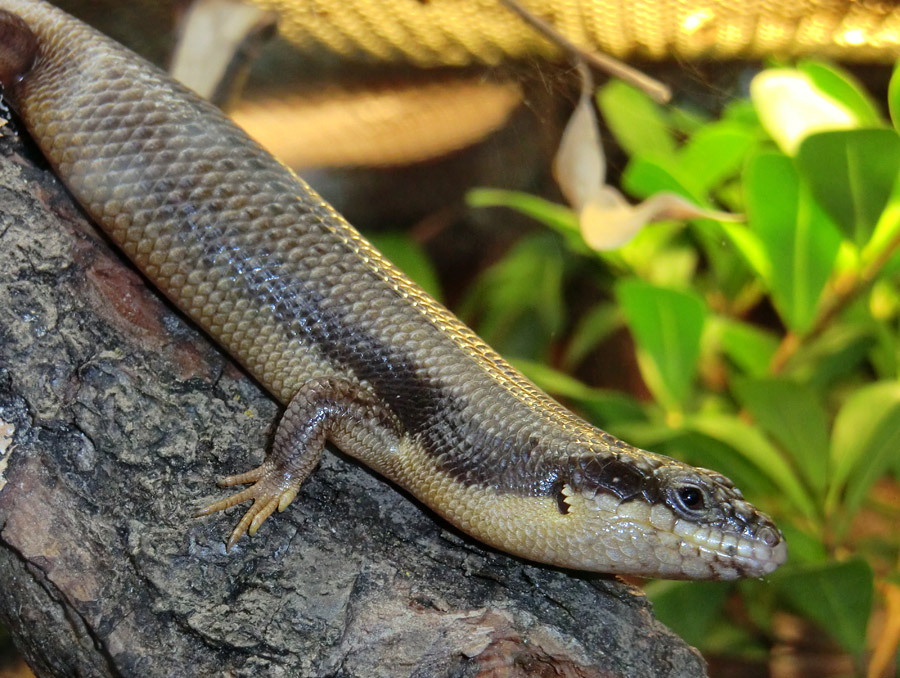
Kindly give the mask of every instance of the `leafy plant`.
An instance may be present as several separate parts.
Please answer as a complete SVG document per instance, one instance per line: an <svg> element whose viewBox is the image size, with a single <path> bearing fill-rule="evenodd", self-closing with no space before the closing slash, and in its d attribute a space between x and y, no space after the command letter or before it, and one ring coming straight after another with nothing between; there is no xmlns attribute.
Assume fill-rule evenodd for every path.
<svg viewBox="0 0 900 678"><path fill-rule="evenodd" d="M786 610L823 630L864 669L867 648L873 651L870 676L896 661L900 616L900 554L898 504L873 498L873 488L896 497L900 470L900 204L900 69L890 83L888 107L894 127L883 119L868 95L844 72L824 63L806 61L793 70L778 70L778 78L794 78L830 106L826 119L798 130L796 120L775 131L781 113L768 107L762 87L752 88L754 101L731 101L718 121L659 106L626 85L613 82L600 90L596 102L614 137L631 157L621 176L622 188L637 200L670 190L704 209L725 209L746 213L746 224L700 219L645 226L630 243L614 251L594 252L584 243L577 212L531 195L485 189L470 193L470 205L502 205L527 213L557 233L566 252L535 246L527 263L534 275L558 278L568 270L591 271L595 303L577 320L544 306L560 302L543 286L534 331L545 333L519 365L539 386L574 403L603 427L633 443L725 471L783 526L790 546L790 562L766 580L727 584L653 582L646 586L660 617L704 650L760 657L779 639L772 619ZM591 387L566 374L622 330L630 335L649 400ZM529 288L501 271L523 261L516 251L482 281L480 291L498 309L521 309L536 300ZM478 328L502 349L505 341L495 317ZM744 611L739 624L724 615L735 595ZM895 526L860 536L873 516ZM883 610L888 620L877 628L868 628L873 605ZM564 327L572 328L563 342L557 336Z"/></svg>

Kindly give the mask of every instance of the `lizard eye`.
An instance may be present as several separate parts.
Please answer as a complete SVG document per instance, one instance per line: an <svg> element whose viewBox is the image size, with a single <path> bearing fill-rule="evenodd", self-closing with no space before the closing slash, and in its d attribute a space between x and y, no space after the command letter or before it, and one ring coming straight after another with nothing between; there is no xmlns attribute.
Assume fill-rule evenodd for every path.
<svg viewBox="0 0 900 678"><path fill-rule="evenodd" d="M706 505L705 495L702 489L693 485L684 485L676 490L675 494L677 501L681 508L689 512L700 511L704 509Z"/></svg>

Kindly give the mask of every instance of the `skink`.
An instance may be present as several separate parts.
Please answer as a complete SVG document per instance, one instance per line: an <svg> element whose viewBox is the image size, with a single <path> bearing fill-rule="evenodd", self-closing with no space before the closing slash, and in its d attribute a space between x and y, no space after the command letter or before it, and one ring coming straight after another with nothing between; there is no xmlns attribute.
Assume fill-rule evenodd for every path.
<svg viewBox="0 0 900 678"><path fill-rule="evenodd" d="M229 538L229 547L247 530L252 534L274 510L286 508L322 455L326 439L408 491L455 526L483 542L528 559L576 569L676 578L723 579L769 574L787 559L781 532L722 475L635 448L586 423L546 396L394 267L310 189L211 106L114 42L40 0L0 0L0 81L10 102L60 177L93 218L158 288L223 346L286 407L270 454L258 469L224 479L223 485L253 485L202 510L205 515L251 499L253 503Z"/></svg>

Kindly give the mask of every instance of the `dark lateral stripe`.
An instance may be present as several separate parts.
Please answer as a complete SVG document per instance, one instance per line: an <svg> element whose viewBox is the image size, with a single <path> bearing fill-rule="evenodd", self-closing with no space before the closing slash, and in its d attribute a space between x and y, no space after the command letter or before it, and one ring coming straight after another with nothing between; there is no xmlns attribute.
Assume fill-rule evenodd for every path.
<svg viewBox="0 0 900 678"><path fill-rule="evenodd" d="M320 221L331 216L297 198L298 187L290 176L260 166L256 170L274 199L264 209L273 222L293 223L294 235L281 241L309 243L310 250L297 260L294 252L275 251L238 219L222 220L218 198L210 195L196 203L187 197L194 192L182 179L177 192L166 177L152 188L178 198L169 205L167 219L177 213L184 237L198 244L202 259L195 264L209 270L223 270L258 306L267 308L285 334L317 349L332 365L370 384L379 400L395 414L407 435L412 436L441 469L462 484L490 487L497 491L528 496L550 496L561 482L630 496L642 481L638 471L608 455L592 455L588 449L584 460L559 458L541 438L517 436L516 421L508 421L508 429L481 425L473 407L426 375L409 352L387 343L346 315L354 299L335 299L332 291L348 282L337 269L311 279L312 272L321 257L332 255L345 245ZM362 263L353 261L352 282L356 289L377 287L383 295L395 294ZM348 227L340 223L332 225L339 231ZM356 257L348 250L340 256Z"/></svg>
<svg viewBox="0 0 900 678"><path fill-rule="evenodd" d="M537 467L533 458L548 457L539 440L522 441L517 450L510 448L510 438L492 439L465 415L464 403L434 380L422 376L414 358L406 352L386 344L366 329L348 321L336 303L323 292L339 281L326 279L313 281L301 279L302 265L287 260L283 254L261 247L255 252L248 252L245 244L234 244L246 239L240 225L218 223L211 220L205 210L191 210L182 204L180 208L185 229L201 242L204 260L200 265L211 268L224 266L258 304L267 307L284 331L315 347L332 364L371 384L378 398L394 412L407 434L414 437L425 452L436 459L440 468L462 484L494 487L497 491L532 496L549 494L559 472L545 464ZM323 232L320 237L327 243L333 236ZM373 277L371 285L383 284Z"/></svg>

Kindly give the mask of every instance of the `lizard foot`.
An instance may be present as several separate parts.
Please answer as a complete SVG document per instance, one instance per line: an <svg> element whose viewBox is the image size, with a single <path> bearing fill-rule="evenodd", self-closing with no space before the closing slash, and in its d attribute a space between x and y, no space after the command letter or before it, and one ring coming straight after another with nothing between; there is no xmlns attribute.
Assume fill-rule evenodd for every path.
<svg viewBox="0 0 900 678"><path fill-rule="evenodd" d="M357 385L336 379L323 378L307 382L292 398L277 429L272 449L262 465L248 472L223 478L218 485L227 487L242 484L253 483L250 487L201 509L196 515L204 516L252 499L253 503L231 534L227 544L228 551L245 532L254 535L261 525L277 509L282 512L295 498L303 481L318 463L324 450L326 438L330 438L339 446L345 441L351 450L363 439L378 447L377 441L383 440L386 448L393 449L398 445L399 429L392 413L370 394L361 391Z"/></svg>
<svg viewBox="0 0 900 678"><path fill-rule="evenodd" d="M294 500L305 476L298 477L289 471L280 471L272 461L266 460L262 465L248 472L223 478L217 483L224 488L240 484L253 483L251 486L237 493L208 505L197 512L194 516L206 516L251 499L253 503L232 532L226 546L226 552L230 550L245 532L253 536L262 524L275 510L282 511Z"/></svg>

